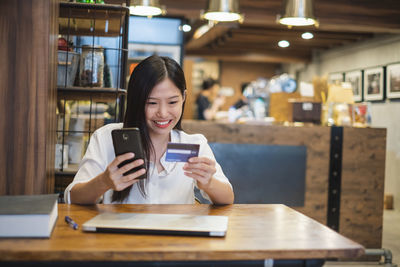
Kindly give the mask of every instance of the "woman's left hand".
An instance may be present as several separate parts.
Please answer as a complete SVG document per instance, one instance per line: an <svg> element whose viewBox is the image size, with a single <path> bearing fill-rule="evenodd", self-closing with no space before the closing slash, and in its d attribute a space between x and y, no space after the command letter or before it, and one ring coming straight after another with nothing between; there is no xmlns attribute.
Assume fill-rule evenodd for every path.
<svg viewBox="0 0 400 267"><path fill-rule="evenodd" d="M189 160L183 167L185 175L192 178L196 180L197 182L198 187L203 190L208 188L211 182L213 175L216 173L215 162L214 160L204 157L193 157L189 159Z"/></svg>

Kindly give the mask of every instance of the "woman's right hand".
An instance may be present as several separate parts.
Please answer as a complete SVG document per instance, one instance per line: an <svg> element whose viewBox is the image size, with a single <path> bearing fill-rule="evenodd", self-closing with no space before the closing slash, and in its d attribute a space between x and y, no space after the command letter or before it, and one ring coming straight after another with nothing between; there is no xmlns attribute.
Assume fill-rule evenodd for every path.
<svg viewBox="0 0 400 267"><path fill-rule="evenodd" d="M126 153L116 157L108 166L103 173L103 181L107 186L116 191L120 191L139 181L137 178L142 175L146 172L145 168L142 168L135 172L125 176L123 174L132 169L140 166L144 164L143 159L139 159L125 165L118 169L118 167L121 163L134 157L134 153Z"/></svg>

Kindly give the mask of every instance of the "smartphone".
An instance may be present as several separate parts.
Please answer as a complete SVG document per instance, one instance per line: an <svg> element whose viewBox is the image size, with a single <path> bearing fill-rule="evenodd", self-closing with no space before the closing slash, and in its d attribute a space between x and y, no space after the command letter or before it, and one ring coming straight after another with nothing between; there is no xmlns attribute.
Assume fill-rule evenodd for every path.
<svg viewBox="0 0 400 267"><path fill-rule="evenodd" d="M144 159L144 154L142 146L141 137L140 132L138 128L123 128L121 129L115 129L111 132L115 154L117 156L130 152L134 152L134 158L125 161L118 165L118 169L125 165L138 159ZM137 171L140 169L145 168L145 164L141 165L128 171L123 174L125 176ZM144 174L135 179L142 179L146 178L146 174Z"/></svg>

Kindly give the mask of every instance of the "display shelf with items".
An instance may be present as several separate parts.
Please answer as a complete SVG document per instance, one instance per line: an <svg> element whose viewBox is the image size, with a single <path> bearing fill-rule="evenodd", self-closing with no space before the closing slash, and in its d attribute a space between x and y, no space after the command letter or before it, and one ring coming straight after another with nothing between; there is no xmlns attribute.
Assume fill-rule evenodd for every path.
<svg viewBox="0 0 400 267"><path fill-rule="evenodd" d="M125 85L124 78L127 54L127 35L129 19L129 9L123 6L116 5L102 4L62 3L60 5L59 30L60 35L58 49L58 78L57 85L59 91L70 96L75 94L77 97L81 97L82 93L91 94L94 96L100 95L115 98L115 93L120 94L125 94L124 85Z"/></svg>
<svg viewBox="0 0 400 267"><path fill-rule="evenodd" d="M124 5L75 3L61 2L58 22L59 28L57 75L57 135L55 168L56 172L55 187L56 193L62 194L67 184L72 181L87 147L90 137L95 130L106 124L122 121L123 116L126 91L126 75L129 15L129 9Z"/></svg>
<svg viewBox="0 0 400 267"><path fill-rule="evenodd" d="M126 19L123 16L127 15L126 11L129 8L119 5L99 4L73 3L63 2L60 5L59 28L59 34L66 35L81 35L92 36L90 35L99 36L117 36L121 35L121 21Z"/></svg>

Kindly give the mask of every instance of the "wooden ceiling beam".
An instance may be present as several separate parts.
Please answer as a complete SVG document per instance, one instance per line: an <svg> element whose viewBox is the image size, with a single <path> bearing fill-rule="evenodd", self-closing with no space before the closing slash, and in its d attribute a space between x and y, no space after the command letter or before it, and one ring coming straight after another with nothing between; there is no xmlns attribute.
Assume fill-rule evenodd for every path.
<svg viewBox="0 0 400 267"><path fill-rule="evenodd" d="M188 53L201 51L205 52L208 51L211 53L227 52L228 53L251 53L251 51L256 51L260 53L281 53L294 54L292 55L298 54L307 55L307 56L311 54L310 49L297 47L292 47L282 48L275 46L276 47L270 46L271 47L263 46L256 46L254 44L250 50L242 46L227 46L221 47L203 48L197 49L187 50Z"/></svg>
<svg viewBox="0 0 400 267"><path fill-rule="evenodd" d="M392 34L400 33L400 23L390 23L382 21L376 21L375 24L368 20L368 18L363 18L357 21L349 16L345 18L323 18L319 17L319 25L318 30L331 31L366 33L394 33ZM254 14L250 17L246 17L244 23L248 24L272 27L276 25L276 23L273 16L268 16L264 14L260 15Z"/></svg>
<svg viewBox="0 0 400 267"><path fill-rule="evenodd" d="M233 34L262 35L277 36L296 35L300 37L302 33L307 32L311 32L314 34L315 38L334 39L352 40L356 40L373 37L373 34L369 33L335 32L323 31L313 28L295 29L281 28L251 27L247 27L247 25L241 25L240 28L236 29L232 32Z"/></svg>
<svg viewBox="0 0 400 267"><path fill-rule="evenodd" d="M287 34L289 35L278 37L270 36L266 36L260 35L260 36L238 35L240 36L234 35L226 41L230 43L235 43L235 42L244 44L249 43L272 43L277 44L281 40L286 40L293 44L310 47L329 47L333 45L341 45L346 44L351 42L351 40L329 39L325 39L315 38L308 40L303 39L299 36L294 36Z"/></svg>
<svg viewBox="0 0 400 267"><path fill-rule="evenodd" d="M297 57L305 59L311 59L311 54L310 50L299 49L295 48L292 49L288 48L260 48L249 50L244 49L239 47L216 47L209 49L201 49L189 50L185 52L189 55L202 55L209 54L214 56L219 54L226 55L236 55L251 54L256 53L254 54L273 55L278 55L282 56L283 55L291 57Z"/></svg>
<svg viewBox="0 0 400 267"><path fill-rule="evenodd" d="M333 30L356 31L361 31L380 33L400 33L400 1L392 0L379 0L381 1L367 0L362 1L354 0L337 0L333 1L327 0L319 0L315 2L315 15L320 18L321 29Z"/></svg>
<svg viewBox="0 0 400 267"><path fill-rule="evenodd" d="M199 56L203 58L215 60L227 61L244 62L252 62L275 63L300 63L309 62L311 58L297 55L295 56L291 56L284 54L270 53L272 54L252 53L233 54L219 53L209 53L208 51L202 52L198 52L192 51L186 55L193 56Z"/></svg>
<svg viewBox="0 0 400 267"><path fill-rule="evenodd" d="M197 39L194 38L190 39L186 45L186 49L194 49L203 47L213 42L219 38L225 35L233 26L230 24L217 24L209 29L207 32Z"/></svg>

